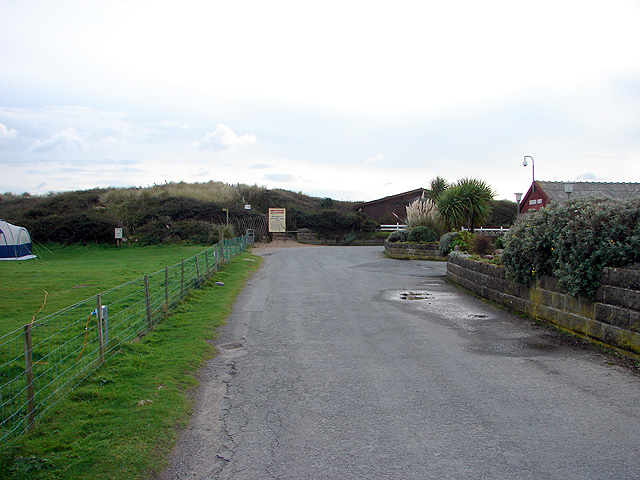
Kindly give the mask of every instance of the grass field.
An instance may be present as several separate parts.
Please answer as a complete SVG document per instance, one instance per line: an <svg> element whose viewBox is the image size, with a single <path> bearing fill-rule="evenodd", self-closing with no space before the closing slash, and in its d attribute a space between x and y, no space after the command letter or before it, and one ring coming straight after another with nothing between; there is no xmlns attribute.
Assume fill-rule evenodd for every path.
<svg viewBox="0 0 640 480"><path fill-rule="evenodd" d="M0 336L25 324L30 323L36 314L38 319L116 286L162 269L166 266L175 264L204 250L206 246L194 245L190 246L180 245L117 248L113 246L92 245L88 246L57 246L39 247L37 251L38 258L22 262L8 261L0 261L0 278L2 278L2 289L0 295ZM47 294L43 309L39 312L45 300L45 290Z"/></svg>
<svg viewBox="0 0 640 480"><path fill-rule="evenodd" d="M56 404L36 425L34 431L0 446L0 479L145 479L160 471L175 439L177 429L186 424L192 405L191 391L197 386L196 371L214 353L208 341L230 312L236 297L249 277L259 267L259 258L246 253L233 260L139 341L122 344L120 353L104 365L87 380ZM178 247L136 248L120 251L95 247L69 247L52 250L54 254L38 263L19 264L0 265L0 273L20 278L19 273L31 273L31 293L48 286L52 291L46 307L53 311L76 301L90 295L146 273L150 273L200 251L205 247ZM5 326L26 315L30 321L42 303L42 296L29 307L12 306L14 320L3 315ZM104 276L95 274L100 269L110 270ZM218 281L225 282L223 287L213 285ZM85 293L78 297L78 288ZM85 284L93 286L73 288Z"/></svg>

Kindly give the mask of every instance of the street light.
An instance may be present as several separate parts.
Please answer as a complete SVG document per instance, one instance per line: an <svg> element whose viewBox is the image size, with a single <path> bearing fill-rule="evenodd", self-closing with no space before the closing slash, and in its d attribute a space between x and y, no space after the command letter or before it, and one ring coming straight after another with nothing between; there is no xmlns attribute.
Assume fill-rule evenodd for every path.
<svg viewBox="0 0 640 480"><path fill-rule="evenodd" d="M529 158L531 159L532 167L532 179L534 183L535 181L535 175L534 171L535 167L534 164L534 160L532 156L526 155L524 156L523 165L526 167L528 165L527 158Z"/></svg>
<svg viewBox="0 0 640 480"><path fill-rule="evenodd" d="M515 193L517 204L517 216L519 216L520 212L520 204L522 197L523 193Z"/></svg>

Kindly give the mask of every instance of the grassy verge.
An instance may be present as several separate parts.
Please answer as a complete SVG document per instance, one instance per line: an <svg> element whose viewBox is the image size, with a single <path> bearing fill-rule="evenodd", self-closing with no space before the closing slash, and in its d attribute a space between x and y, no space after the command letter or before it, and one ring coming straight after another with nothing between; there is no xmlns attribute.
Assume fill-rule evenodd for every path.
<svg viewBox="0 0 640 480"><path fill-rule="evenodd" d="M136 246L120 248L113 246L96 245L78 246L51 245L47 248L37 247L38 259L18 262L12 261L0 261L0 275L2 279L2 293L0 297L0 335L4 334L32 321L34 314L39 319L104 291L132 280L157 271L191 257L205 249L204 245L174 245L143 247ZM44 291L48 292L43 310L39 312L45 298Z"/></svg>
<svg viewBox="0 0 640 480"><path fill-rule="evenodd" d="M233 260L149 333L137 342L123 345L121 352L60 402L37 424L34 431L0 448L0 478L10 480L39 479L144 479L163 468L165 457L174 443L177 429L185 425L192 407L192 392L197 385L195 373L204 360L214 354L213 349L207 342L230 313L235 299L252 273L259 267L260 258L246 253ZM221 280L225 286L215 286Z"/></svg>

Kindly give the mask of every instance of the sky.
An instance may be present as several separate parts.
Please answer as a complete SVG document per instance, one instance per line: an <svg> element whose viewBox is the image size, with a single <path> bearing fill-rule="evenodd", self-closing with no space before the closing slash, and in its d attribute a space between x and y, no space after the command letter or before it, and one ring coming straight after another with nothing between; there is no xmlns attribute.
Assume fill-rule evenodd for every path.
<svg viewBox="0 0 640 480"><path fill-rule="evenodd" d="M0 192L43 194L100 187L150 186L167 182L227 182L278 188L341 200L367 201L427 186L436 175L453 182L466 177L481 179L493 188L497 199L515 200L515 192L526 192L535 173L535 180L640 182L640 0L438 1L253 1L142 1L0 0ZM526 166L522 166L525 154L535 160Z"/></svg>

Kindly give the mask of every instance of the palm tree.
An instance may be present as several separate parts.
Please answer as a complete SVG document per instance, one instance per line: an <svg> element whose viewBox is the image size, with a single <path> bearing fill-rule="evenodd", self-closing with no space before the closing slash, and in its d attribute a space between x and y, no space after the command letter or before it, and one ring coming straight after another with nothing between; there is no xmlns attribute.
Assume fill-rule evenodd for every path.
<svg viewBox="0 0 640 480"><path fill-rule="evenodd" d="M490 213L491 209L491 205L495 192L484 181L471 178L463 178L439 195L437 199L437 204L440 215L447 228L460 228L466 225L473 232L475 227L480 226Z"/></svg>
<svg viewBox="0 0 640 480"><path fill-rule="evenodd" d="M435 176L430 182L430 187L427 191L425 196L435 204L439 196L448 189L450 188L449 182L444 178L440 176Z"/></svg>

